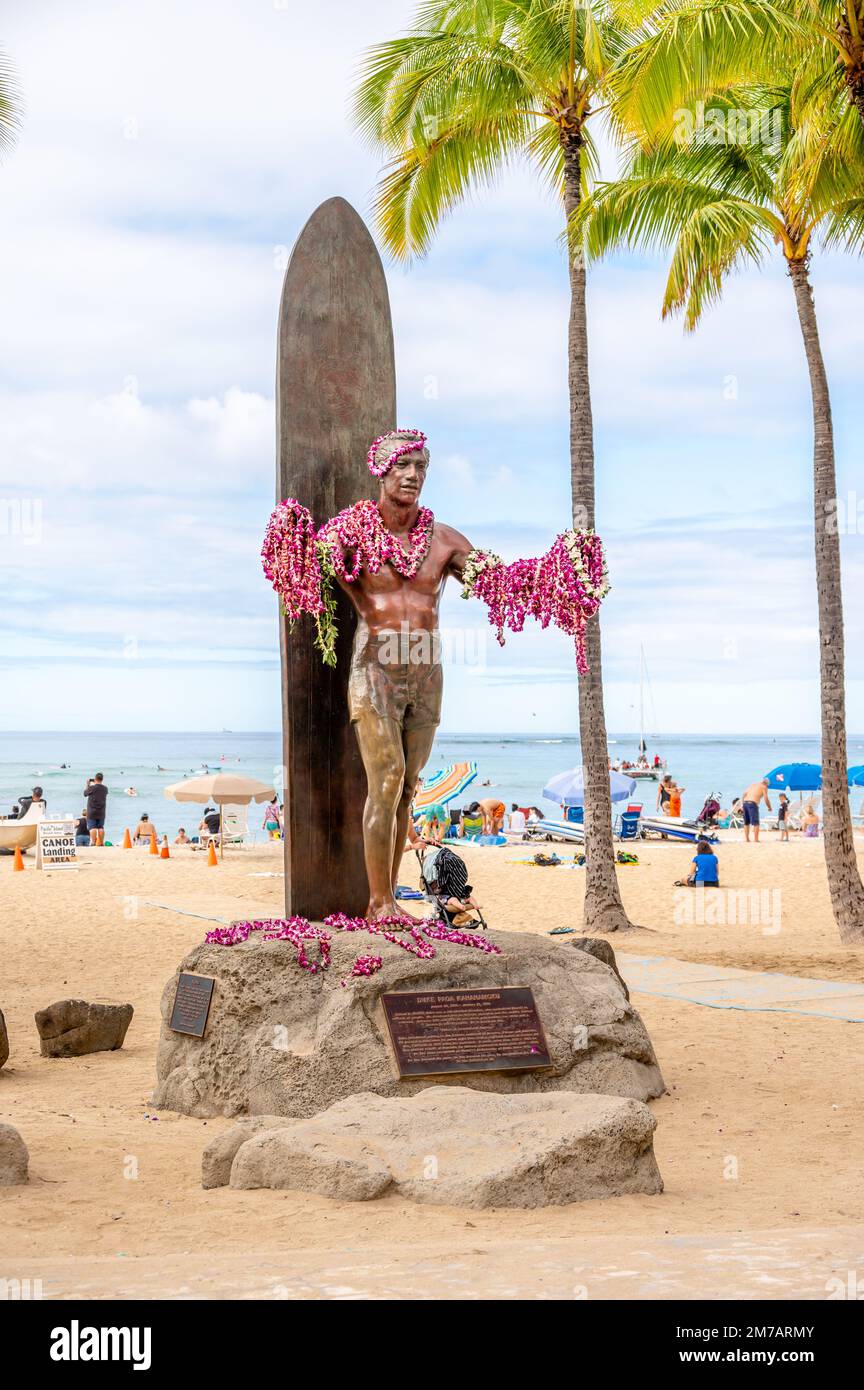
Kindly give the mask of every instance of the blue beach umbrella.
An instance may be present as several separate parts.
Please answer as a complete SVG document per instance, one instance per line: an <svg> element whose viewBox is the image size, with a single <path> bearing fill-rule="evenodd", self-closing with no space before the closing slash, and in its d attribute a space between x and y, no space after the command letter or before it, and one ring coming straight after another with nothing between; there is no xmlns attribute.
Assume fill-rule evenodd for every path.
<svg viewBox="0 0 864 1390"><path fill-rule="evenodd" d="M850 767L847 774L848 784L851 787L864 787L864 764Z"/></svg>
<svg viewBox="0 0 864 1390"><path fill-rule="evenodd" d="M822 772L821 765L803 762L797 762L777 766L772 771L765 774L770 789L801 792L820 790L822 786Z"/></svg>
<svg viewBox="0 0 864 1390"><path fill-rule="evenodd" d="M555 775L541 793L545 799L564 806L584 806L584 768L577 767ZM635 793L636 781L620 773L610 772L610 793L613 802L629 799Z"/></svg>

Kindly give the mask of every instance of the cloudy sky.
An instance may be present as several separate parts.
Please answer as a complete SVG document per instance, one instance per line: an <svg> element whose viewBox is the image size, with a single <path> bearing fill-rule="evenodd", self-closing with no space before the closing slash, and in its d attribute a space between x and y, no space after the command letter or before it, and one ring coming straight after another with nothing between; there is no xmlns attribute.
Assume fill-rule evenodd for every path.
<svg viewBox="0 0 864 1390"><path fill-rule="evenodd" d="M411 19L408 0L340 0L318 8L291 0L9 1L0 22L0 44L17 65L27 113L18 148L0 169L0 584L0 725L7 729L276 729L280 721L276 603L261 574L257 552L273 498L275 321L286 253L313 207L338 192L367 214L378 165L347 118L352 76L365 43L397 34ZM659 319L662 263L625 257L592 268L589 311L599 489L598 524L607 542L613 589L603 611L609 729L635 728L640 644L646 648L653 700L648 723L662 732L809 733L818 729L817 644L811 537L809 389L791 289L779 263L736 279L695 337ZM426 499L438 516L509 558L540 553L569 520L566 367L567 289L557 210L525 171L453 215L424 263L387 268L395 324L400 421L424 426L434 455ZM576 730L576 701L568 642L534 630L497 648L478 605L463 604L451 584L443 621L453 632L443 728ZM840 495L851 515L843 545L851 731L864 731L864 488L860 451L861 265L817 254L812 270L834 400Z"/></svg>

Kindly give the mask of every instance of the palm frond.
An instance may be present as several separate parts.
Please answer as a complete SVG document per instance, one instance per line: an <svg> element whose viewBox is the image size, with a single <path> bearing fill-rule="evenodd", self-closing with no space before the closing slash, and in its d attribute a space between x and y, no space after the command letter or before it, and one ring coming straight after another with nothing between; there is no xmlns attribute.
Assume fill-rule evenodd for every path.
<svg viewBox="0 0 864 1390"><path fill-rule="evenodd" d="M403 149L387 167L378 186L375 204L376 221L385 244L395 256L402 258L425 254L441 220L476 187L493 186L505 164L516 162L534 128L534 119L521 111L479 123L475 120L443 129L429 142Z"/></svg>
<svg viewBox="0 0 864 1390"><path fill-rule="evenodd" d="M0 157L9 152L16 141L21 124L23 103L16 72L9 58L0 49Z"/></svg>
<svg viewBox="0 0 864 1390"><path fill-rule="evenodd" d="M864 197L856 197L839 204L824 216L821 227L823 245L827 248L838 248L857 254L864 254Z"/></svg>
<svg viewBox="0 0 864 1390"><path fill-rule="evenodd" d="M807 25L792 12L787 0L693 0L687 4L668 4L651 18L646 36L632 46L611 77L622 119L647 142L663 133L680 109L743 81L773 80L780 70L792 68L807 37Z"/></svg>

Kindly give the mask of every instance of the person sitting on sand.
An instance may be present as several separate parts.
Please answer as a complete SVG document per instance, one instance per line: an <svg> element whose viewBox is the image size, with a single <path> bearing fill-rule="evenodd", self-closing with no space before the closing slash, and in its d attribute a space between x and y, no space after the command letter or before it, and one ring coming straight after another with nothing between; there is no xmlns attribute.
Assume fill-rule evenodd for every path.
<svg viewBox="0 0 864 1390"><path fill-rule="evenodd" d="M181 827L174 841L175 845L191 843L187 835L185 828Z"/></svg>
<svg viewBox="0 0 864 1390"><path fill-rule="evenodd" d="M750 842L750 828L754 833L754 842L759 842L760 815L759 806L763 799L767 812L772 810L768 794L768 779L763 777L749 786L744 792L742 798L745 841Z"/></svg>
<svg viewBox="0 0 864 1390"><path fill-rule="evenodd" d="M148 813L142 813L133 836L133 842L137 844L148 843L153 835L158 837L155 826L150 822Z"/></svg>
<svg viewBox="0 0 864 1390"><path fill-rule="evenodd" d="M691 868L686 880L676 882L675 886L688 886L719 887L719 865L718 860L709 842L701 838L697 843L695 856L691 862Z"/></svg>
<svg viewBox="0 0 864 1390"><path fill-rule="evenodd" d="M457 835L461 838L475 838L483 833L484 821L483 813L479 802L475 801L461 812Z"/></svg>
<svg viewBox="0 0 864 1390"><path fill-rule="evenodd" d="M524 831L526 827L526 816L524 811L520 809L516 803L512 803L509 821L509 826L510 830L518 833Z"/></svg>
<svg viewBox="0 0 864 1390"><path fill-rule="evenodd" d="M219 812L212 806L207 806L199 826L199 835L203 832L212 837L218 836L221 826L221 817Z"/></svg>
<svg viewBox="0 0 864 1390"><path fill-rule="evenodd" d="M440 844L449 828L450 819L445 807L439 804L434 804L424 809L420 827L420 836L427 843Z"/></svg>
<svg viewBox="0 0 864 1390"><path fill-rule="evenodd" d="M800 828L807 837L814 838L818 836L819 830L819 817L815 810L812 802L808 802L802 811L799 821Z"/></svg>

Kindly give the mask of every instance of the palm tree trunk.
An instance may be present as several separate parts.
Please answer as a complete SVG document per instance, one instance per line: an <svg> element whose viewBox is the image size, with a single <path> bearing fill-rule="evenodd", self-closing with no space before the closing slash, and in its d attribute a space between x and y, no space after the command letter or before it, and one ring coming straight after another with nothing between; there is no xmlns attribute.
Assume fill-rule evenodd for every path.
<svg viewBox="0 0 864 1390"><path fill-rule="evenodd" d="M841 939L845 943L864 942L864 888L857 865L848 795L844 669L845 665L840 553L832 420L828 382L821 350L807 257L788 261L810 375L814 425L814 502L815 560L819 617L824 845L830 896Z"/></svg>
<svg viewBox="0 0 864 1390"><path fill-rule="evenodd" d="M584 930L591 932L610 932L632 929L620 898L613 845L608 752L603 695L600 623L598 616L586 624L586 653L590 670L578 680L580 737L585 786L586 887L584 913ZM568 257L571 295L568 344L571 474L574 527L595 527L595 501L593 427L589 381L585 267L582 258L571 249ZM580 160L582 139L577 130L563 136L565 209L568 221L578 207L581 195Z"/></svg>
<svg viewBox="0 0 864 1390"><path fill-rule="evenodd" d="M853 41L852 32L847 18L844 14L837 27L837 32L847 54L851 60L845 68L846 81L852 103L856 107L863 126L864 124L864 67L860 37ZM864 5L858 4L856 14L859 26L864 22Z"/></svg>

